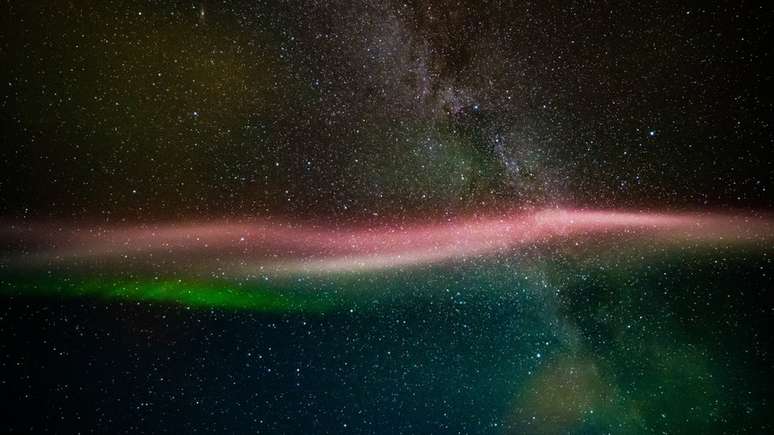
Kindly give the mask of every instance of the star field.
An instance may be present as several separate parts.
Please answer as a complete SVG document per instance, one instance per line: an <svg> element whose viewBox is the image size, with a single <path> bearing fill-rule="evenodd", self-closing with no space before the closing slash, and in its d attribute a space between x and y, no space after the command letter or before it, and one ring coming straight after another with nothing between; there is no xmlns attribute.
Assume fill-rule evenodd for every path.
<svg viewBox="0 0 774 435"><path fill-rule="evenodd" d="M460 434L767 433L773 430L770 383L774 218L772 196L772 7L748 2L456 1L45 0L5 3L0 16L0 401L9 414L0 422L3 432L128 433L456 433Z"/></svg>

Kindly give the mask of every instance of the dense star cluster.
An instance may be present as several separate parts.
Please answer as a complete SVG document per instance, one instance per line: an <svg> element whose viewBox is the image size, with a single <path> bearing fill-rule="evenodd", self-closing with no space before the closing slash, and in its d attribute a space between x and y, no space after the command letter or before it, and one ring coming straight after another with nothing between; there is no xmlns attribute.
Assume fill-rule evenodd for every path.
<svg viewBox="0 0 774 435"><path fill-rule="evenodd" d="M246 433L529 433L764 433L773 432L772 355L774 204L770 192L774 168L772 37L774 7L744 3L458 0L41 1L6 2L0 9L0 403L8 411L2 432L151 433L168 431Z"/></svg>

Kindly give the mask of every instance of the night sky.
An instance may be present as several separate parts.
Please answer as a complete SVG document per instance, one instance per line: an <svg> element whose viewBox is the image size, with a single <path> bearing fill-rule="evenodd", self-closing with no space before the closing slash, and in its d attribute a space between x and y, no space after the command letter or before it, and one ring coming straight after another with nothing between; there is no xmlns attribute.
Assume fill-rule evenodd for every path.
<svg viewBox="0 0 774 435"><path fill-rule="evenodd" d="M767 330L774 320L774 160L774 44L774 8L764 2L391 1L213 1L33 0L0 5L0 396L2 433L266 433L505 434L774 433L774 341Z"/></svg>

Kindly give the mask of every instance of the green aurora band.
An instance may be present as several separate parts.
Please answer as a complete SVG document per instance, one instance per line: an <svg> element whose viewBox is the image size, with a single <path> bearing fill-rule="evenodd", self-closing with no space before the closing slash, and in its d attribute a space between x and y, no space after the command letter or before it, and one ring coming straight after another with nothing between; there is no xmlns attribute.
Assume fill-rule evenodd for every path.
<svg viewBox="0 0 774 435"><path fill-rule="evenodd" d="M242 286L219 281L203 282L188 280L114 280L86 278L73 280L67 276L60 279L26 279L4 280L0 287L0 291L6 295L29 296L50 296L90 298L109 301L138 301L151 303L176 304L192 308L203 309L242 310L261 312L286 313L302 312L317 313L327 311L335 305L320 298L311 297L305 298L275 289L269 289L256 285Z"/></svg>

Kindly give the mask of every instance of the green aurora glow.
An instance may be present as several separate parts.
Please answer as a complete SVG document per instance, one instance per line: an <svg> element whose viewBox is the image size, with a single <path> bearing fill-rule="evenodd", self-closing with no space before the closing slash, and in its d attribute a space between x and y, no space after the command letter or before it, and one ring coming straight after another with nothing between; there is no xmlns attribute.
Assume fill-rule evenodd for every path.
<svg viewBox="0 0 774 435"><path fill-rule="evenodd" d="M320 297L303 297L274 289L268 289L254 284L243 286L226 282L200 282L188 280L112 280L87 278L82 280L60 279L38 279L5 281L0 287L0 292L15 295L51 296L92 298L110 301L140 301L154 303L173 303L193 308L206 309L243 310L262 312L288 313L297 312L324 312L334 305Z"/></svg>

